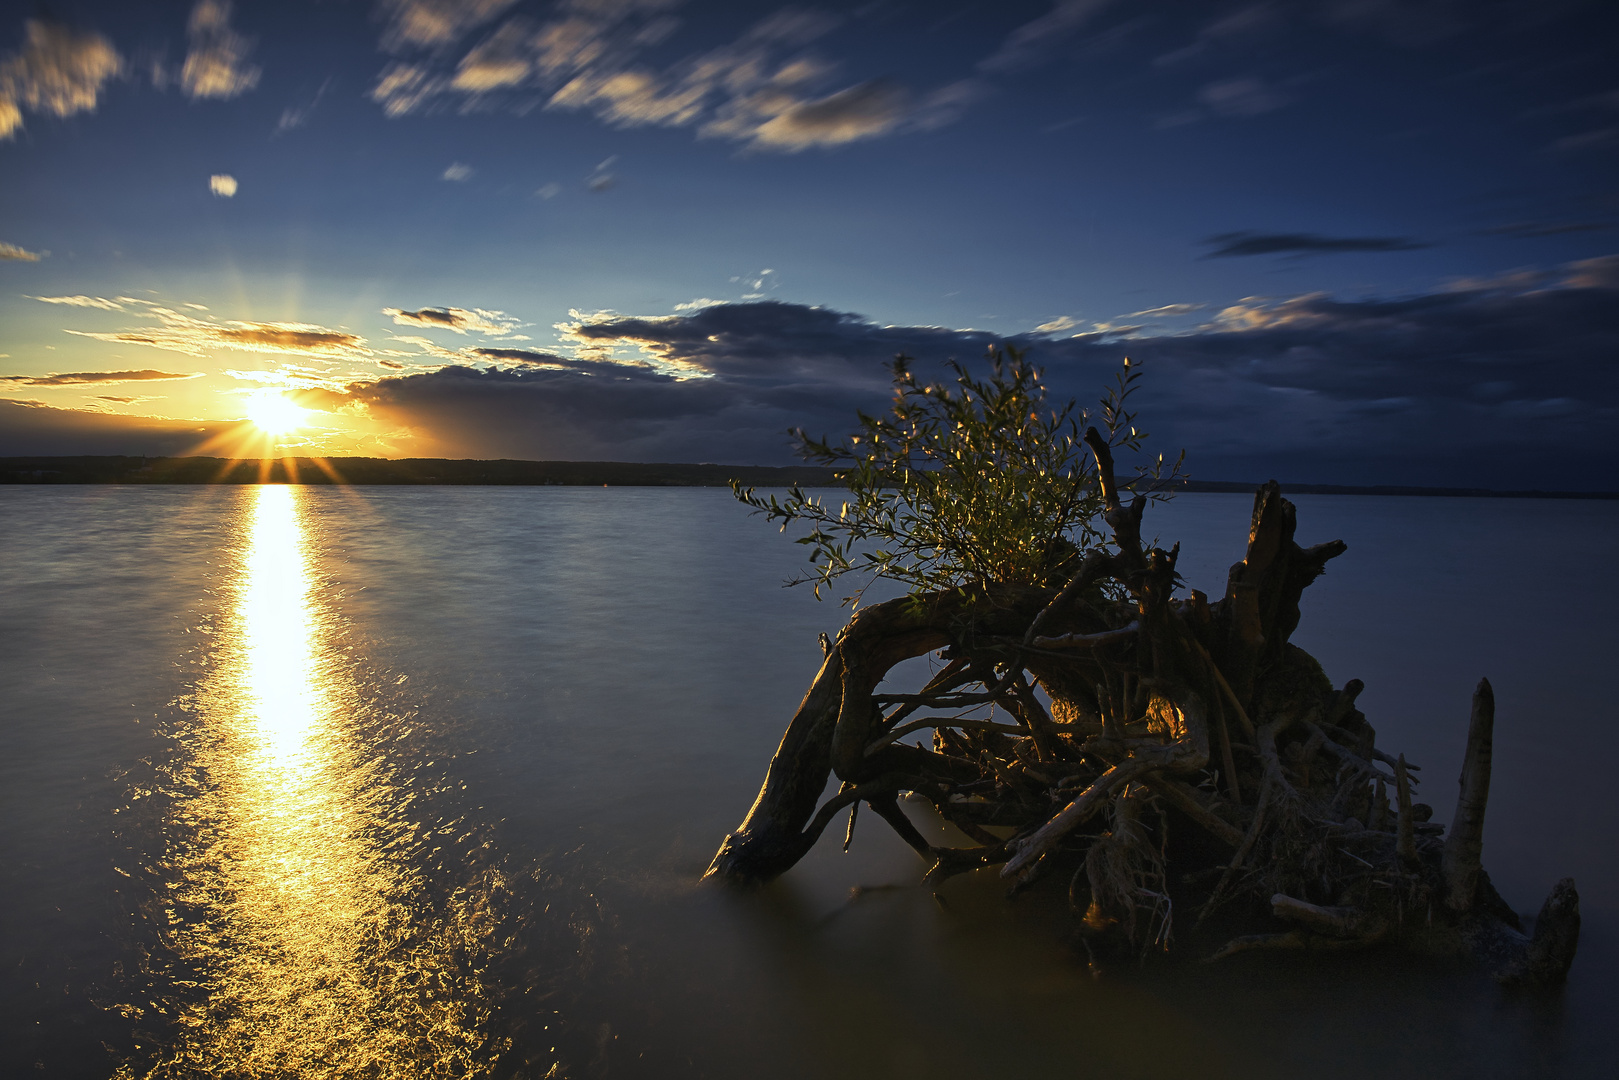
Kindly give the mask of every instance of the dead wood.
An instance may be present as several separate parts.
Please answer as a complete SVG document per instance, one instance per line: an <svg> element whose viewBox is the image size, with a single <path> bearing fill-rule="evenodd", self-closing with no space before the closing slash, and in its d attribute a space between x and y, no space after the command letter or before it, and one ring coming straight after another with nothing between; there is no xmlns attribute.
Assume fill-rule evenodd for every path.
<svg viewBox="0 0 1619 1080"><path fill-rule="evenodd" d="M1062 588L985 584L903 598L861 609L835 639L822 641L824 661L771 760L763 786L742 824L724 839L705 876L738 884L761 884L793 867L837 815L849 810L846 848L863 801L924 859L926 883L990 867L1022 889L1053 865L1067 865L1076 903L1084 882L1084 934L1117 936L1139 948L1169 948L1177 911L1207 919L1269 917L1292 924L1275 932L1232 938L1212 958L1258 950L1333 951L1385 943L1476 956L1510 984L1551 985L1564 980L1579 940L1579 896L1568 878L1553 888L1529 936L1490 884L1480 862L1493 747L1494 697L1486 680L1475 695L1458 802L1448 836L1412 798L1415 765L1376 746L1376 733L1357 707L1359 679L1335 690L1314 659L1292 644L1303 592L1346 547L1339 540L1304 548L1295 541L1296 511L1273 481L1256 493L1245 558L1231 568L1221 600L1175 599L1177 549L1146 548L1140 540L1145 498L1124 502L1106 441L1092 429L1085 436L1095 457L1112 545L1086 553ZM931 846L899 804L906 792L920 795L971 841L964 847ZM945 663L916 693L874 693L896 663L934 652ZM838 793L821 801L833 777Z"/></svg>

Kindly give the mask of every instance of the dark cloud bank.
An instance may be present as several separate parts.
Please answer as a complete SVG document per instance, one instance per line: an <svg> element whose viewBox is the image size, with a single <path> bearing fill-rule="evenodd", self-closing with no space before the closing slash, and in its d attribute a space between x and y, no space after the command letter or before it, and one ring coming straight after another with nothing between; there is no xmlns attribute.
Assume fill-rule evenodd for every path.
<svg viewBox="0 0 1619 1080"><path fill-rule="evenodd" d="M677 317L600 317L580 323L572 333L584 346L634 347L652 363L644 367L582 362L565 366L480 369L456 366L351 388L374 412L436 435L448 449L476 456L788 463L793 460L783 429L800 424L817 433L847 431L855 409L881 410L888 394L884 362L898 351L916 356L924 368L950 357L973 362L994 342L1023 346L1044 366L1055 393L1090 402L1124 355L1144 362L1146 375L1138 402L1155 448L1170 452L1186 447L1194 474L1204 479L1279 479L1296 482L1448 484L1491 487L1618 488L1619 374L1619 256L1541 274L1525 273L1417 297L1347 301L1317 295L1233 305L1207 326L1185 335L1125 338L1091 335L1063 339L1027 334L1004 338L978 331L873 324L856 315L784 303L719 305Z"/></svg>
<svg viewBox="0 0 1619 1080"><path fill-rule="evenodd" d="M784 429L800 424L815 433L846 433L856 409L881 410L889 397L885 362L899 351L911 354L925 373L950 357L975 363L991 343L1024 346L1044 368L1055 395L1093 401L1124 355L1145 363L1138 404L1153 448L1171 454L1185 446L1192 474L1202 479L1619 490L1619 255L1544 272L1525 272L1408 298L1348 300L1318 295L1234 304L1201 329L1178 335L997 336L983 331L874 324L854 314L779 302L721 305L668 317L596 316L572 328L581 359L523 350L484 350L497 367L456 366L353 385L349 392L381 419L411 427L431 441L419 450L446 456L788 464L794 460ZM617 349L614 363L591 349ZM632 351L644 362L622 363Z"/></svg>

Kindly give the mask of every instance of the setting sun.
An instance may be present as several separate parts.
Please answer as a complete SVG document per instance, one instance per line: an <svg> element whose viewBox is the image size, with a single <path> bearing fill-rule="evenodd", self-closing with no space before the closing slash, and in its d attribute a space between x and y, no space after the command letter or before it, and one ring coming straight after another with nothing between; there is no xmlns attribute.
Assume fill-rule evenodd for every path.
<svg viewBox="0 0 1619 1080"><path fill-rule="evenodd" d="M249 400L247 407L248 419L265 432L272 435L285 435L302 426L308 411L277 395L267 395Z"/></svg>

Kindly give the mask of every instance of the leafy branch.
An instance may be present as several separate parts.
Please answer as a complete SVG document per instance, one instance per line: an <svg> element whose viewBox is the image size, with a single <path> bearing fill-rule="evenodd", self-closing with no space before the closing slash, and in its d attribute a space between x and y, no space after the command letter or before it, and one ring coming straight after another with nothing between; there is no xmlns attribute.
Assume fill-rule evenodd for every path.
<svg viewBox="0 0 1619 1080"><path fill-rule="evenodd" d="M1073 401L1049 407L1043 376L1020 349L990 349L988 378L979 379L952 361L952 382L921 383L902 354L891 363L894 403L883 417L858 414L858 430L844 442L810 438L801 428L791 431L805 460L831 467L850 492L837 508L795 485L783 499L732 483L736 497L783 526L809 525L797 542L809 546L812 570L788 584L813 583L816 595L847 574L866 575L866 582L843 603L854 602L875 579L898 580L917 593L981 583L1059 584L1071 574L1085 550L1103 540L1096 524L1104 507L1093 460L1080 433L1092 416ZM1138 428L1130 404L1141 369L1126 359L1102 398L1098 418L1110 447L1138 451L1147 434ZM1179 477L1179 459L1167 468L1161 456L1137 476L1161 480Z"/></svg>

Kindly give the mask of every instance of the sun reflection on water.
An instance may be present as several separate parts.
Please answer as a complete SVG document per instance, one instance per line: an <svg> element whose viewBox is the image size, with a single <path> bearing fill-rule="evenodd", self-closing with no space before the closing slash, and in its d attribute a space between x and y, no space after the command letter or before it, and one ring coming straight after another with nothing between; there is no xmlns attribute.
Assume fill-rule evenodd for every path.
<svg viewBox="0 0 1619 1080"><path fill-rule="evenodd" d="M355 733L364 695L320 595L303 488L265 484L249 491L230 617L223 625L210 676L198 690L190 767L195 778L190 797L176 802L171 853L169 942L196 990L176 1008L180 1037L153 1069L151 1075L358 1076L478 1075L498 1048L482 1032L487 1011L478 976L479 912L435 903L424 895L412 839L425 831L405 817L398 782L382 754Z"/></svg>

